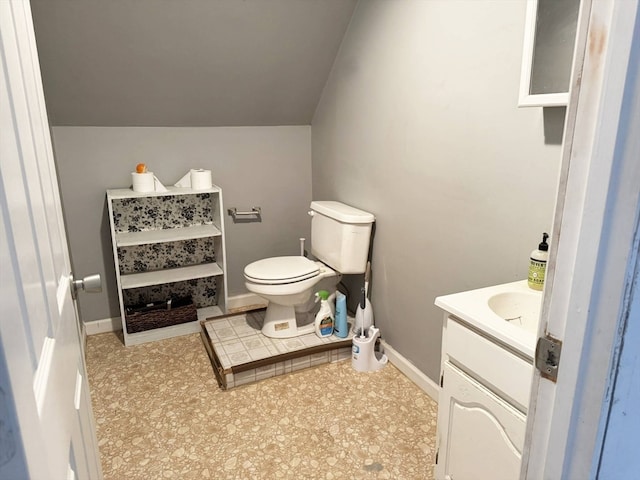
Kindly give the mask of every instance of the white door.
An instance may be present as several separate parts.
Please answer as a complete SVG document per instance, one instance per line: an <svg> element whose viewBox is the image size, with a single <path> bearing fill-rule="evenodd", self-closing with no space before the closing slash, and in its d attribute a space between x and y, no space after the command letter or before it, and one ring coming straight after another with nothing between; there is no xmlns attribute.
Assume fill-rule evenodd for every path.
<svg viewBox="0 0 640 480"><path fill-rule="evenodd" d="M0 58L2 65L0 85L0 223L2 230L0 241L1 310L0 325L0 479L98 479L102 477L93 422L77 314L71 294L70 264L33 29L29 0L0 0Z"/></svg>
<svg viewBox="0 0 640 480"><path fill-rule="evenodd" d="M550 258L539 333L562 341L557 383L534 375L521 477L529 479L581 479L598 478L604 432L610 423L607 413L611 399L612 384L632 299L633 273L638 255L638 214L640 210L640 53L640 13L638 0L582 0L571 91L566 123L560 184L551 241Z"/></svg>

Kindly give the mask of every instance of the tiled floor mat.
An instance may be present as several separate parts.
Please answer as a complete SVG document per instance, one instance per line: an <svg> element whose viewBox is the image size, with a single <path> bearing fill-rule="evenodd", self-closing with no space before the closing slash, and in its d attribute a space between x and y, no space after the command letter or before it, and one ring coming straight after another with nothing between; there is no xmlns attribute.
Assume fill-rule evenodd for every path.
<svg viewBox="0 0 640 480"><path fill-rule="evenodd" d="M320 338L314 333L283 339L268 338L261 333L265 309L253 311L202 321L202 335L204 344L212 363L216 376L221 387L226 389L321 364L333 362L350 358L352 335L344 339L333 336Z"/></svg>

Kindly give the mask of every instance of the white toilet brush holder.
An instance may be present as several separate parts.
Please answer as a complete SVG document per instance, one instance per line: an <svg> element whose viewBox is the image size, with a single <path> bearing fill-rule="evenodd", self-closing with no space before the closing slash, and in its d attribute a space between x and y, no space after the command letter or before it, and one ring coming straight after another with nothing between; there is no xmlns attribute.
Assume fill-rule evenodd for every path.
<svg viewBox="0 0 640 480"><path fill-rule="evenodd" d="M366 332L366 336L358 335L353 337L352 344L352 366L356 371L363 372L370 372L379 370L385 366L389 359L385 354L375 351L376 340L380 335L380 330L372 325Z"/></svg>

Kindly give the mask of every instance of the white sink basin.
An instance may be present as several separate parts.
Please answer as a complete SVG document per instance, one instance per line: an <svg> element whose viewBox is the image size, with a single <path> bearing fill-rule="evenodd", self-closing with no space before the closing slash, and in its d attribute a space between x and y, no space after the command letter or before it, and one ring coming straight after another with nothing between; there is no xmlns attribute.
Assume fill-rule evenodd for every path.
<svg viewBox="0 0 640 480"><path fill-rule="evenodd" d="M508 291L496 294L492 296L488 299L488 306L493 312L506 321L514 325L519 326L532 333L537 334L541 303L541 295L531 292Z"/></svg>
<svg viewBox="0 0 640 480"><path fill-rule="evenodd" d="M531 358L534 356L542 298L542 292L536 291L529 288L526 280L513 282L437 297L435 304L456 317L481 331Z"/></svg>

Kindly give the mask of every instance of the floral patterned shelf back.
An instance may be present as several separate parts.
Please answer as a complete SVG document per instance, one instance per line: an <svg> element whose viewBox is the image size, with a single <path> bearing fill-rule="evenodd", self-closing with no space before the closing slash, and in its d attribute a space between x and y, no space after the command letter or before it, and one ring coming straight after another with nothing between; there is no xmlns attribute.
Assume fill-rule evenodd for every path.
<svg viewBox="0 0 640 480"><path fill-rule="evenodd" d="M215 203L218 197L209 193L198 193L186 195L167 195L114 199L112 205L114 229L116 233L152 231L214 224L213 213L217 207ZM117 247L118 262L121 275L170 269L216 262L216 240L210 237ZM218 304L216 278L207 277L183 281L123 290L123 302L128 306L166 300L171 297L191 296L197 308Z"/></svg>
<svg viewBox="0 0 640 480"><path fill-rule="evenodd" d="M215 262L216 258L214 247L214 238L208 237L180 241L119 247L117 252L120 266L120 273L125 274L149 271L154 271Z"/></svg>
<svg viewBox="0 0 640 480"><path fill-rule="evenodd" d="M113 216L115 232L120 233L167 229L209 224L213 223L212 215L215 208L211 193L200 193L192 195L168 195L117 199L113 199Z"/></svg>

